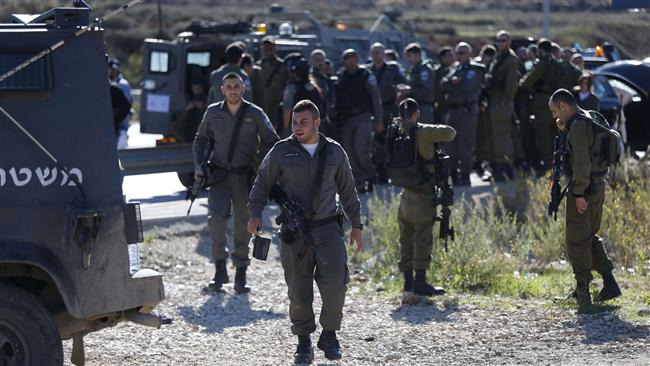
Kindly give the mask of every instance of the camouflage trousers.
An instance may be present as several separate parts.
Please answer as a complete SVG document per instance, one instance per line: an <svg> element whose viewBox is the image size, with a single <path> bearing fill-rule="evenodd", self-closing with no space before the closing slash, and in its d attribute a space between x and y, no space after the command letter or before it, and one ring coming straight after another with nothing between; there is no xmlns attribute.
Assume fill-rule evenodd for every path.
<svg viewBox="0 0 650 366"><path fill-rule="evenodd" d="M433 196L410 191L405 189L400 196L400 202L398 214L400 252L400 258L398 264L399 271L402 272L416 270L425 270L429 268L431 261L431 256L433 244L433 227L434 223L433 218L437 212L432 204Z"/></svg>
<svg viewBox="0 0 650 366"><path fill-rule="evenodd" d="M227 224L232 212L234 216L234 250L231 254L233 265L237 267L248 266L250 263L248 243L251 235L247 232L247 224L249 217L247 205L249 190L249 181L247 174L230 174L223 182L218 183L209 189L208 194L208 222L209 230L212 241L212 253L214 261L227 259L228 255L226 248L227 238Z"/></svg>
<svg viewBox="0 0 650 366"><path fill-rule="evenodd" d="M583 214L579 213L576 207L575 199L570 193L567 197L566 212L566 243L567 257L572 265L575 277L578 282L589 282L593 279L591 271L595 270L601 274L613 270L613 265L606 252L601 238L595 234L600 230L602 215L602 209L605 193L605 184L603 180L592 181L585 195L588 202L588 210Z"/></svg>
<svg viewBox="0 0 650 366"><path fill-rule="evenodd" d="M343 314L343 307L349 279L349 271L347 265L347 253L343 238L344 232L339 223L335 222L319 226L311 229L318 252L326 260L325 264L319 261L310 247L301 261L297 259L297 255L304 245L301 238L290 244L282 242L280 250L280 255L286 283L288 287L289 307L289 316L292 324L291 329L294 335L308 335L315 331L316 327L313 306L314 295L313 290L313 283L315 279L320 292L322 303L319 321L323 330L340 330Z"/></svg>

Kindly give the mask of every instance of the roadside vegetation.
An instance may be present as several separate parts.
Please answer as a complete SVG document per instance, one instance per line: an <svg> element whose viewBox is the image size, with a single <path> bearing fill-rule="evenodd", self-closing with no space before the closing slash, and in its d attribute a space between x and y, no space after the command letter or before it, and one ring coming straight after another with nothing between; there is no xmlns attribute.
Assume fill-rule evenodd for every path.
<svg viewBox="0 0 650 366"><path fill-rule="evenodd" d="M431 269L428 273L429 280L453 293L467 293L522 298L550 299L569 290L574 284L570 264L566 262L564 252L564 201L558 213L557 222L547 215L547 208L550 186L548 177L533 179L519 176L510 186L495 189L493 193L477 199L458 196L452 210L452 218L456 231L456 241L449 241L447 253L440 239L435 238ZM599 233L605 240L607 250L616 266L615 275L623 282L624 293L623 302L646 308L650 305L650 286L648 282L650 274L650 184L644 171L636 167L628 169L626 179L612 180L608 186L604 208L602 228ZM401 290L402 280L396 264L399 258L399 236L397 218L399 197L395 196L389 201L372 198L369 202L369 229L367 235L369 249L359 254L351 254L351 261L360 278L368 281L368 289L380 289L392 296ZM600 277L595 273L592 292L597 292L600 285ZM437 223L433 232L437 236Z"/></svg>

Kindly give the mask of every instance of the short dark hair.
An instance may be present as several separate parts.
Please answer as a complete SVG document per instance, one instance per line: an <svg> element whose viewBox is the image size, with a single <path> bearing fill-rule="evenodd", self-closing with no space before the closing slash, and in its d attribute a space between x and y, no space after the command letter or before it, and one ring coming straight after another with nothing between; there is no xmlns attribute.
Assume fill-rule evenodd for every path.
<svg viewBox="0 0 650 366"><path fill-rule="evenodd" d="M445 56L445 55L449 53L453 53L453 49L451 47L447 46L440 48L438 52L438 57L441 58Z"/></svg>
<svg viewBox="0 0 650 366"><path fill-rule="evenodd" d="M575 98L569 90L562 88L555 91L550 98L550 100L553 104L557 105L561 102L571 106L576 106L577 104Z"/></svg>
<svg viewBox="0 0 650 366"><path fill-rule="evenodd" d="M296 103L292 110L292 113L298 113L307 111L311 112L312 115L314 119L316 119L320 117L320 113L318 108L312 101L305 99Z"/></svg>
<svg viewBox="0 0 650 366"><path fill-rule="evenodd" d="M242 57L240 63L240 67L242 68L245 66L249 65L253 65L254 63L253 57L249 53L245 53Z"/></svg>
<svg viewBox="0 0 650 366"><path fill-rule="evenodd" d="M232 44L228 45L225 51L225 56L226 62L231 64L235 63L239 63L243 53L243 51L239 44L234 43L230 43Z"/></svg>
<svg viewBox="0 0 650 366"><path fill-rule="evenodd" d="M419 111L419 105L415 99L411 98L407 98L400 102L399 107L399 114L402 119L407 119L411 117L416 113Z"/></svg>
<svg viewBox="0 0 650 366"><path fill-rule="evenodd" d="M538 49L543 51L547 53L550 53L552 50L552 45L551 41L545 38L541 38L538 42L537 45Z"/></svg>
<svg viewBox="0 0 650 366"><path fill-rule="evenodd" d="M491 44L487 44L482 47L481 52L483 54L492 57L496 56L496 48Z"/></svg>
<svg viewBox="0 0 650 366"><path fill-rule="evenodd" d="M420 44L414 42L409 44L405 47L405 53L414 53L421 54L421 48Z"/></svg>
<svg viewBox="0 0 650 366"><path fill-rule="evenodd" d="M230 79L237 79L241 82L243 83L243 79L242 76L237 73L233 72L229 72L223 76L222 81L224 81Z"/></svg>

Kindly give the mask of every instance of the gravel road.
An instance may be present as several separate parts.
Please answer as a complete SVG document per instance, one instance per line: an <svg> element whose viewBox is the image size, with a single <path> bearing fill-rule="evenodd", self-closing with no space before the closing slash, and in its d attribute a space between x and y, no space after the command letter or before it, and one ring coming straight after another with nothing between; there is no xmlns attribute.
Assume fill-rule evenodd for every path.
<svg viewBox="0 0 650 366"><path fill-rule="evenodd" d="M437 298L429 304L401 305L401 298L363 291L359 283L352 281L344 310L343 329L340 333L344 357L338 365L650 365L650 321L629 323L610 313L583 315L537 300L488 299L480 296L455 294ZM290 334L286 290L276 247L272 247L267 263L254 260L249 272L249 282L254 290L248 295L236 295L230 283L225 288L225 293L205 294L200 289L213 274L213 265L209 263L210 245L206 224L185 222L150 228L146 235L154 238L143 250L143 264L164 272L167 298L158 308L174 318L174 324L157 330L126 323L85 336L87 365L288 365L292 362L296 339ZM329 364L321 352L317 350L315 364ZM64 348L68 359L73 342L64 341ZM315 310L319 313L320 301L317 295ZM232 281L235 272L229 267Z"/></svg>

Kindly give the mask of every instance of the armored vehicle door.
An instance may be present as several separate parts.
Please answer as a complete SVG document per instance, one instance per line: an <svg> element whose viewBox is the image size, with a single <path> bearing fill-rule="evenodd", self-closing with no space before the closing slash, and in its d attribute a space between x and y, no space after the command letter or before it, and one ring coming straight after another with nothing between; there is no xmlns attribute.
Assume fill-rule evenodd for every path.
<svg viewBox="0 0 650 366"><path fill-rule="evenodd" d="M155 39L145 39L143 50L143 76L140 115L141 133L169 134L171 130L171 123L176 112L182 109L182 101L184 92L183 87L184 71L182 53L182 46L173 42Z"/></svg>

